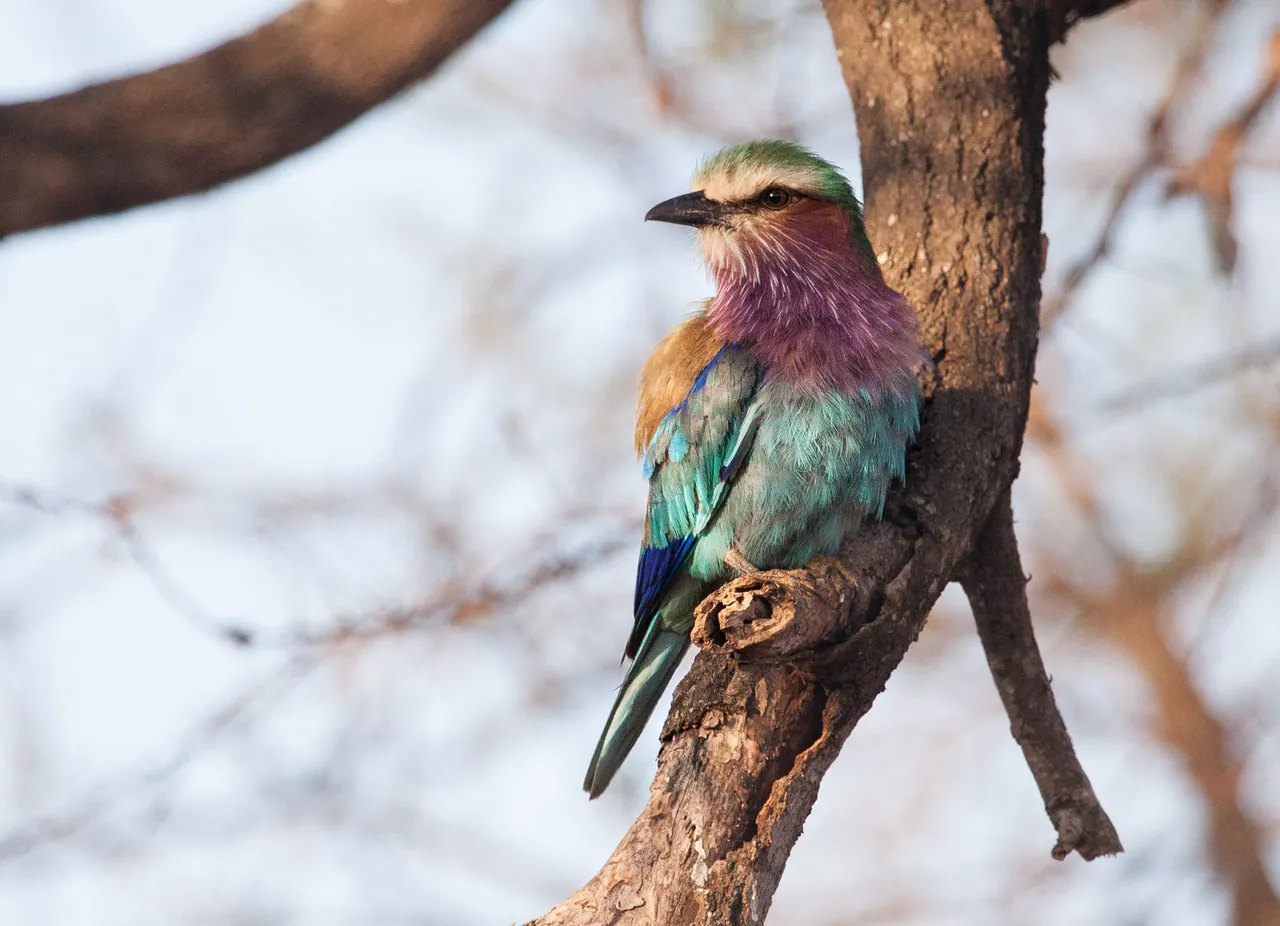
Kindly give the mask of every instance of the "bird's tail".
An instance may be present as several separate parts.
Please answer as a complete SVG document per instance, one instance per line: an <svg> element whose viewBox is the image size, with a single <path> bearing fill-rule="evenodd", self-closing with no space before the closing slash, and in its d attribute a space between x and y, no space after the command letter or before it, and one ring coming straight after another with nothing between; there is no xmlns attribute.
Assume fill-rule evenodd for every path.
<svg viewBox="0 0 1280 926"><path fill-rule="evenodd" d="M653 628L642 643L635 659L627 673L587 770L584 787L591 799L598 797L607 787L634 745L669 683L689 644L688 634L660 630L656 619Z"/></svg>

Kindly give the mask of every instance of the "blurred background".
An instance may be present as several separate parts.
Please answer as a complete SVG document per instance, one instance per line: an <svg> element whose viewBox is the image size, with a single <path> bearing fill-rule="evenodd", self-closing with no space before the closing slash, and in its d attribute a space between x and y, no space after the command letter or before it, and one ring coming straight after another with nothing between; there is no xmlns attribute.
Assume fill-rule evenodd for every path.
<svg viewBox="0 0 1280 926"><path fill-rule="evenodd" d="M643 806L658 744L655 722L608 794L588 804L579 782L621 673L645 486L630 453L634 382L647 351L710 290L685 232L641 223L648 205L684 190L698 158L744 136L793 135L858 176L857 134L825 20L817 2L522 0L430 80L303 155L213 193L0 242L0 922L7 924L503 924L535 917L589 879ZM1076 30L1055 51L1046 143L1048 264L1037 391L1015 506L1045 659L1082 759L1128 850L1116 860L1052 862L1053 833L996 696L962 596L950 592L829 775L777 895L770 924L1237 924L1280 923L1280 105L1280 7L1272 0L1142 0ZM151 0L0 0L0 100L32 99L186 57L278 15L288 0L177 4Z"/></svg>

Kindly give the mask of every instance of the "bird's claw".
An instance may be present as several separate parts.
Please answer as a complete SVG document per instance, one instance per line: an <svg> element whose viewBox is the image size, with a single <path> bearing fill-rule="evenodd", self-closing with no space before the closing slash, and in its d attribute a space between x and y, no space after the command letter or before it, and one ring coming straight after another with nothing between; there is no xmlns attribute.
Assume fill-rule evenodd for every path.
<svg viewBox="0 0 1280 926"><path fill-rule="evenodd" d="M726 565L741 576L750 574L760 571L738 551L731 547L725 555L723 560Z"/></svg>

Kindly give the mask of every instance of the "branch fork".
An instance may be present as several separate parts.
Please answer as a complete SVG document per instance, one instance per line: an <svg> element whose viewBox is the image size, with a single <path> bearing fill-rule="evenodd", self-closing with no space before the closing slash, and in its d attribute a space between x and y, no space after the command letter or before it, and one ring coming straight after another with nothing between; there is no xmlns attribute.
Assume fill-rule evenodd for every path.
<svg viewBox="0 0 1280 926"><path fill-rule="evenodd" d="M1036 781L1058 838L1050 854L1060 861L1074 850L1087 860L1124 851L1117 834L1078 759L1055 700L1032 627L1007 491L955 574L971 602L979 635L1014 736ZM859 588L856 576L838 559L821 556L803 570L772 570L739 576L705 599L696 611L692 641L706 652L730 656L743 662L786 663L814 678L816 683L838 689L840 683L823 670L829 655L815 661L815 654L837 641L854 601L846 590Z"/></svg>

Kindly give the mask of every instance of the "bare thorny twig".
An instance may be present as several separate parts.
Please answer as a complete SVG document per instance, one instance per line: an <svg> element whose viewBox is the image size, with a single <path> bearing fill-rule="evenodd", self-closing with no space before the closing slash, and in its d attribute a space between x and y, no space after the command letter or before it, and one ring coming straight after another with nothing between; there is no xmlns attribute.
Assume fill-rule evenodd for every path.
<svg viewBox="0 0 1280 926"><path fill-rule="evenodd" d="M434 622L471 620L490 615L548 585L574 575L607 559L631 544L635 525L628 521L579 546L549 556L529 557L526 567L504 570L504 575L517 577L513 580L454 581L427 595L421 602L386 609L379 613L337 616L326 630L314 631L299 627L276 634L259 633L243 622L214 614L184 588L145 538L134 517L134 504L128 497L116 496L99 503L22 486L0 484L0 501L52 516L76 514L105 522L123 544L131 559L169 606L199 630L233 646L292 651L369 640L425 627Z"/></svg>
<svg viewBox="0 0 1280 926"><path fill-rule="evenodd" d="M586 572L631 544L635 525L629 524L559 554L532 560L523 568L504 568L500 577L447 588L417 603L337 620L332 628L315 633L298 629L270 637L214 614L187 592L161 562L134 522L133 507L126 498L113 498L97 503L22 486L0 484L0 501L53 517L72 515L101 520L115 532L135 564L174 611L198 629L239 648L279 650L285 657L281 663L188 729L168 757L147 769L93 789L63 809L39 816L0 835L0 865L82 831L130 798L149 796L174 780L190 763L210 750L243 720L279 700L338 651L449 622L469 622L507 610L540 591Z"/></svg>

